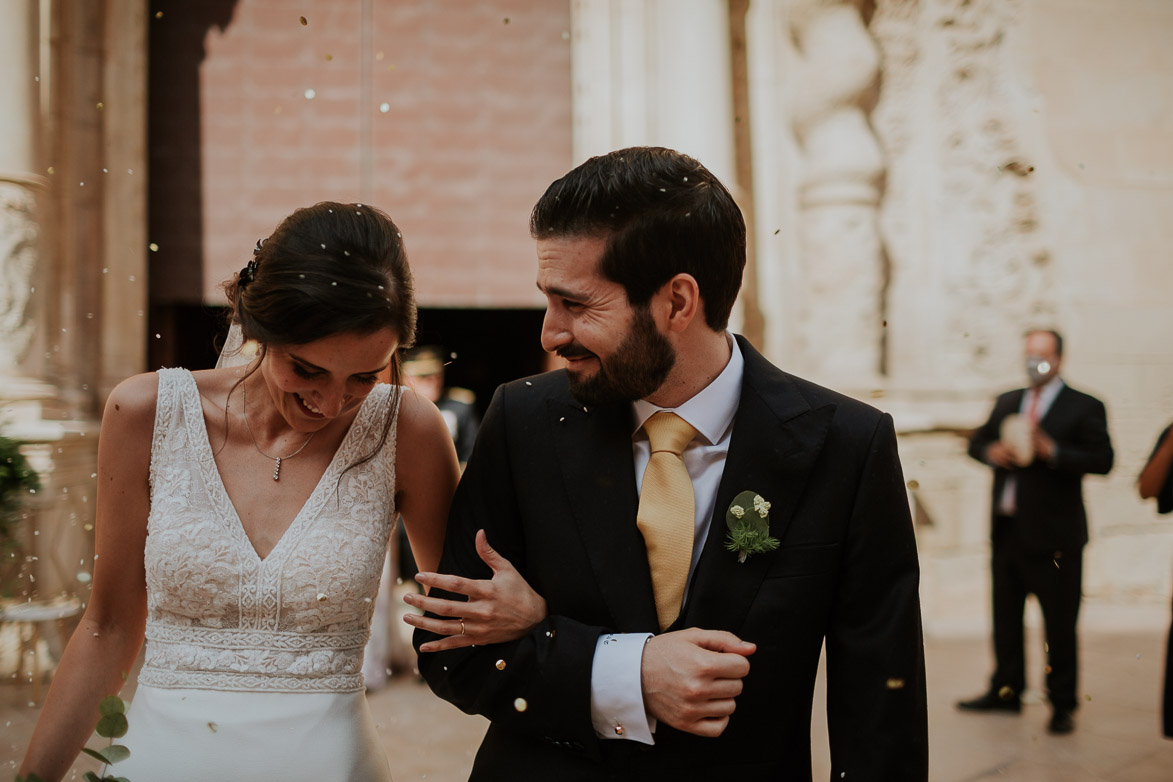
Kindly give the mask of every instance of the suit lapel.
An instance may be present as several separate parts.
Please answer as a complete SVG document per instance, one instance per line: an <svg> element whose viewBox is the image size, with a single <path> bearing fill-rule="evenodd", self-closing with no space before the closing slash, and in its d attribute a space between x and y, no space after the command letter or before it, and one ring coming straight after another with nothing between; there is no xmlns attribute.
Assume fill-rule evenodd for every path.
<svg viewBox="0 0 1173 782"><path fill-rule="evenodd" d="M704 548L693 577L682 625L737 632L773 561L774 554L752 555L743 562L725 548L727 530L725 514L734 497L742 491L754 491L770 502L771 535L786 545L786 535L814 464L821 450L835 410L833 405L812 409L784 373L773 367L745 341L738 338L747 364L728 454Z"/></svg>
<svg viewBox="0 0 1173 782"><path fill-rule="evenodd" d="M656 631L658 625L650 573L643 539L635 523L638 499L635 481L631 434L631 406L626 403L585 409L570 398L548 401L547 409L559 458L564 485L570 501L569 511L591 564L594 575L618 631Z"/></svg>

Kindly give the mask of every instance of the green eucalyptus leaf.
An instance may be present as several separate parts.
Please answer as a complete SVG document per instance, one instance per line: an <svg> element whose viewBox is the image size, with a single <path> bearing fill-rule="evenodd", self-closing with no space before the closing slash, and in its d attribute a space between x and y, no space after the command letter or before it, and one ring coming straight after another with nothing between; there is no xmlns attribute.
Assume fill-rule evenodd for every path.
<svg viewBox="0 0 1173 782"><path fill-rule="evenodd" d="M101 736L108 738L120 738L126 734L128 729L128 723L124 714L118 713L105 715L99 720L95 731Z"/></svg>
<svg viewBox="0 0 1173 782"><path fill-rule="evenodd" d="M102 751L108 763L113 764L121 762L130 757L131 752L127 746L115 744L112 744Z"/></svg>
<svg viewBox="0 0 1173 782"><path fill-rule="evenodd" d="M84 746L81 751L86 754L104 763L108 763L107 759L101 750L94 750Z"/></svg>
<svg viewBox="0 0 1173 782"><path fill-rule="evenodd" d="M97 776L93 771L87 771L83 776L84 782L103 782L103 780Z"/></svg>
<svg viewBox="0 0 1173 782"><path fill-rule="evenodd" d="M743 491L734 498L726 512L726 523L730 530L745 523L753 516L758 516L754 511L754 498L757 492L751 491ZM742 514L739 518L734 512L735 507L741 509Z"/></svg>
<svg viewBox="0 0 1173 782"><path fill-rule="evenodd" d="M99 705L99 711L102 716L106 716L116 714L125 714L127 709L127 703L115 694L104 698Z"/></svg>
<svg viewBox="0 0 1173 782"><path fill-rule="evenodd" d="M18 775L16 778L16 782L46 782L40 776L34 773L30 773L27 777L22 777Z"/></svg>

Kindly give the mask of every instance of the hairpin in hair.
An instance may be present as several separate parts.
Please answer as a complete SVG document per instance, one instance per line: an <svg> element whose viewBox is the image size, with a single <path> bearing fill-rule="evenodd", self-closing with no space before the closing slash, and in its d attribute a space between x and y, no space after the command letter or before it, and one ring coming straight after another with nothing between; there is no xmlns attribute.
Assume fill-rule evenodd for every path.
<svg viewBox="0 0 1173 782"><path fill-rule="evenodd" d="M247 265L240 270L239 275L239 285L246 285L252 282L255 278L258 262L254 259L249 261Z"/></svg>
<svg viewBox="0 0 1173 782"><path fill-rule="evenodd" d="M239 271L239 280L240 284L246 284L250 283L254 280L258 266L257 256L258 256L266 239L262 238L257 240L256 245L253 251L254 258L248 262L248 264Z"/></svg>

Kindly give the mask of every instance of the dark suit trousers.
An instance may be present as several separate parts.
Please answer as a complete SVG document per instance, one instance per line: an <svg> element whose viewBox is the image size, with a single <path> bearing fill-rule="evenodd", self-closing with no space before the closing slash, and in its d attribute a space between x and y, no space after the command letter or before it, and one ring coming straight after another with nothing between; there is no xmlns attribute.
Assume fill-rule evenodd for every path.
<svg viewBox="0 0 1173 782"><path fill-rule="evenodd" d="M994 639L996 669L991 681L992 693L1009 686L1017 695L1025 689L1024 612L1026 596L1034 593L1040 604L1044 620L1047 649L1046 688L1053 708L1071 710L1077 707L1077 639L1076 628L1081 598L1082 574L1082 547L1073 550L1055 551L1028 550L1022 543L1021 526L1030 520L996 516L994 522L992 565Z"/></svg>

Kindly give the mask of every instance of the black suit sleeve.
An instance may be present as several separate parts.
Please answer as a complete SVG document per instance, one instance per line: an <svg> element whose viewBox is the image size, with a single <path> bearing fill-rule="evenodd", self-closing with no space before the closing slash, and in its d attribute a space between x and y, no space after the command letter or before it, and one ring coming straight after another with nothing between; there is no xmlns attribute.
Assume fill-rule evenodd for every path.
<svg viewBox="0 0 1173 782"><path fill-rule="evenodd" d="M435 693L467 713L483 714L498 728L527 734L565 748L577 749L597 757L598 749L590 714L590 678L596 639L605 630L553 614L524 637L509 643L419 654L419 670ZM524 447L537 436L522 423L513 431L507 424L506 387L498 388L482 422L477 443L463 475L451 509L440 571L470 578L491 578L492 573L475 552L475 531L485 529L489 543L541 592L541 588L528 573L524 523L525 510L521 507L514 458L536 450ZM414 635L415 648L437 637L417 628ZM437 590L435 596L463 599ZM543 523L557 523L558 519L543 519Z"/></svg>
<svg viewBox="0 0 1173 782"><path fill-rule="evenodd" d="M1173 467L1167 474L1157 497L1158 514L1166 514L1173 512ZM1149 458L1150 463L1156 455L1165 439L1173 430L1173 424L1165 428L1157 439Z"/></svg>
<svg viewBox="0 0 1173 782"><path fill-rule="evenodd" d="M1106 410L1102 401L1081 393L1082 408L1072 427L1055 437L1057 452L1052 466L1057 470L1080 474L1107 474L1113 465L1114 453L1108 432Z"/></svg>
<svg viewBox="0 0 1173 782"><path fill-rule="evenodd" d="M867 458L858 482L841 570L841 578L826 639L828 716L833 779L858 777L895 782L914 782L927 779L928 752L925 672L919 601L919 569L915 538L891 418L884 414L873 433Z"/></svg>

